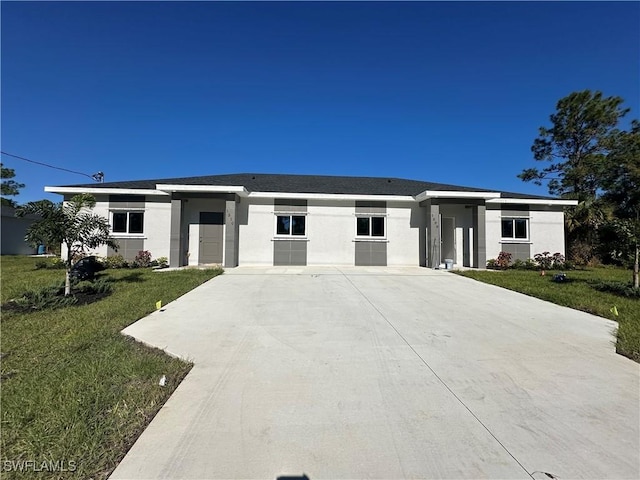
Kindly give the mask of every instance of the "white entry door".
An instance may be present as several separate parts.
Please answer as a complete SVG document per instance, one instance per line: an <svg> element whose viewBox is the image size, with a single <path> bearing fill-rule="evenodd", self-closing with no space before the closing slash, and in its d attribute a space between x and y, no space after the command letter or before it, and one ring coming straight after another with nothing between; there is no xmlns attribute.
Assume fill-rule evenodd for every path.
<svg viewBox="0 0 640 480"><path fill-rule="evenodd" d="M456 264L456 249L455 226L455 217L442 217L441 222L441 263L445 263L445 259L452 259Z"/></svg>

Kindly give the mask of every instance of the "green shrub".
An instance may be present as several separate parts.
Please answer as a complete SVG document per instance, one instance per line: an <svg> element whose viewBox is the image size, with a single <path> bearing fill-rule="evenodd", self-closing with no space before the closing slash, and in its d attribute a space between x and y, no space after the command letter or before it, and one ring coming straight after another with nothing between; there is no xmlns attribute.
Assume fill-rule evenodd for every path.
<svg viewBox="0 0 640 480"><path fill-rule="evenodd" d="M89 297L94 296L103 297L113 292L113 284L110 278L102 278L95 281L72 282L72 294L68 296L64 296L65 285L63 281L43 288L26 291L20 296L11 300L4 305L3 308L25 312L56 309L81 303L85 304L97 300L97 298L87 301ZM83 301L79 298L83 296Z"/></svg>
<svg viewBox="0 0 640 480"><path fill-rule="evenodd" d="M129 268L129 263L125 260L123 256L119 254L111 256L105 258L104 261L106 268L116 269L125 268Z"/></svg>
<svg viewBox="0 0 640 480"><path fill-rule="evenodd" d="M113 292L113 285L112 280L108 277L104 277L91 281L84 281L80 282L73 287L73 293L92 294L107 294Z"/></svg>
<svg viewBox="0 0 640 480"><path fill-rule="evenodd" d="M516 259L513 263L510 268L516 269L519 270L535 270L537 269L537 265L535 261L530 258L526 260Z"/></svg>
<svg viewBox="0 0 640 480"><path fill-rule="evenodd" d="M24 311L33 311L59 308L76 304L78 300L72 296L64 297L64 281L56 284L34 290L30 290L25 292L20 296L9 301L5 308L14 309Z"/></svg>
<svg viewBox="0 0 640 480"><path fill-rule="evenodd" d="M566 262L565 257L561 253L557 252L552 255L547 251L533 255L534 259L539 269L543 270L558 269L563 269Z"/></svg>
<svg viewBox="0 0 640 480"><path fill-rule="evenodd" d="M66 269L66 262L58 257L54 258L49 260L40 260L36 261L35 266L35 270L46 269Z"/></svg>
<svg viewBox="0 0 640 480"><path fill-rule="evenodd" d="M167 257L160 257L155 260L157 262L157 266L161 268L165 268L168 267L169 264L168 259Z"/></svg>
<svg viewBox="0 0 640 480"><path fill-rule="evenodd" d="M599 291L606 292L625 297L630 298L640 298L640 289L634 288L631 282L609 281L598 281L596 282L590 282L591 286L595 289Z"/></svg>
<svg viewBox="0 0 640 480"><path fill-rule="evenodd" d="M58 257L56 257L51 260L50 267L48 268L57 269L66 269L67 265L65 261Z"/></svg>

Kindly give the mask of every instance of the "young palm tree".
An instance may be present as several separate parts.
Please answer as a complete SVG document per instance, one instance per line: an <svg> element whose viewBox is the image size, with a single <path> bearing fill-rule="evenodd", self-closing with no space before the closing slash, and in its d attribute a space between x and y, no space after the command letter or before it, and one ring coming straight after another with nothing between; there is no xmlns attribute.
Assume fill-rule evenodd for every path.
<svg viewBox="0 0 640 480"><path fill-rule="evenodd" d="M35 215L41 218L31 224L26 233L25 240L32 245L36 246L41 244L50 245L62 244L66 250L66 267L65 297L71 294L70 272L73 259L84 254L89 250L105 244L117 250L117 242L110 236L108 220L92 211L96 203L95 198L89 194L74 195L68 202L54 203L48 200L42 200L28 203L18 208L16 212L16 216Z"/></svg>

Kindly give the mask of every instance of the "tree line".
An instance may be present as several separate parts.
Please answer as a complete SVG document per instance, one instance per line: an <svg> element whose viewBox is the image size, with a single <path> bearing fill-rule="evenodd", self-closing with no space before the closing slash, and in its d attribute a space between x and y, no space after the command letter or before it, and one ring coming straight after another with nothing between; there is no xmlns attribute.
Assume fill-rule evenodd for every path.
<svg viewBox="0 0 640 480"><path fill-rule="evenodd" d="M567 208L565 214L568 258L579 266L600 262L634 266L634 286L638 289L638 246L640 234L640 122L636 119L631 120L627 129L621 127L624 118L630 111L619 96L606 97L599 91L585 90L572 93L557 102L556 111L550 115L550 126L542 126L531 148L535 161L545 163L546 167L525 169L518 176L521 180L539 185L546 184L551 195L579 201L576 207Z"/></svg>

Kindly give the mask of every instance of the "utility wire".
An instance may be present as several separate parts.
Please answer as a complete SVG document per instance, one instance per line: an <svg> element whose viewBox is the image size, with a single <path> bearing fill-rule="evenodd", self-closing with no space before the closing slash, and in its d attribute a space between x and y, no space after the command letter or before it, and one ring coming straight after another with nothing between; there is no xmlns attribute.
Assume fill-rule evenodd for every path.
<svg viewBox="0 0 640 480"><path fill-rule="evenodd" d="M64 168L51 165L41 162L36 161L26 158L22 157L2 151L0 151L1 154L35 164L55 169L84 176L93 179L91 180L96 180L96 176L87 174L80 172L75 171Z"/></svg>

